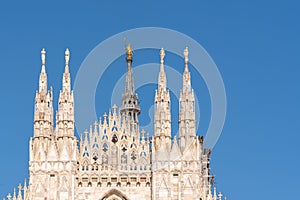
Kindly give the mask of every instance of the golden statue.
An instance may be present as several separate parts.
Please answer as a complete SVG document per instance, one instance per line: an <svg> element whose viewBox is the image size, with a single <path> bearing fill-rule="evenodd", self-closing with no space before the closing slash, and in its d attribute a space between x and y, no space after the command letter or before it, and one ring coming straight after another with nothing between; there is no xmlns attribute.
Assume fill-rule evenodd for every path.
<svg viewBox="0 0 300 200"><path fill-rule="evenodd" d="M128 44L126 48L127 57L126 60L132 60L132 57L133 51L130 44Z"/></svg>

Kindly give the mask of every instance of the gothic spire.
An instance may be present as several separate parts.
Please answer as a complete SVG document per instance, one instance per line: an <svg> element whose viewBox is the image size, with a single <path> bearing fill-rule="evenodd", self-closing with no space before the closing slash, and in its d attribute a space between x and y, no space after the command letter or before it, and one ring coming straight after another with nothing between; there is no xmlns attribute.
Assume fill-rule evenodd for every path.
<svg viewBox="0 0 300 200"><path fill-rule="evenodd" d="M155 99L155 105L156 103L155 112L155 117L154 115L155 120L154 124L155 130L155 134L158 136L162 135L170 137L171 135L171 125L170 104L170 96L169 92L166 88L167 78L166 80L166 75L164 69L164 62L165 52L163 48L160 51L160 71L158 77L158 90L156 90Z"/></svg>
<svg viewBox="0 0 300 200"><path fill-rule="evenodd" d="M74 100L73 93L71 90L71 80L70 76L69 67L70 52L67 47L65 51L65 67L62 80L62 89L60 92L59 97L59 101L58 110L56 114L56 118L57 136L63 137L64 136L73 136L74 134Z"/></svg>
<svg viewBox="0 0 300 200"><path fill-rule="evenodd" d="M39 89L36 93L35 101L34 126L34 135L35 137L42 136L50 136L53 128L53 111L52 102L53 98L52 93L52 87L48 92L47 87L47 76L45 67L46 57L46 52L44 48L41 51L41 58L42 66L39 78Z"/></svg>
<svg viewBox="0 0 300 200"><path fill-rule="evenodd" d="M132 68L132 61L133 61L132 57L133 51L129 43L126 48L126 54L127 68L126 77L125 90L122 96L122 105L120 108L120 113L123 118L130 124L130 126L129 130L135 135L139 134L138 131L137 127L138 123L138 116L140 113L140 108L138 99L138 95L135 93L134 86L134 82Z"/></svg>
<svg viewBox="0 0 300 200"><path fill-rule="evenodd" d="M180 103L179 124L179 138L181 150L183 151L186 146L188 145L191 140L191 136L192 137L196 136L196 122L195 118L194 99L194 93L192 88L191 87L191 80L190 73L188 67L188 48L186 47L183 52L184 58L184 70L182 78L182 88L180 92L180 100L179 98Z"/></svg>

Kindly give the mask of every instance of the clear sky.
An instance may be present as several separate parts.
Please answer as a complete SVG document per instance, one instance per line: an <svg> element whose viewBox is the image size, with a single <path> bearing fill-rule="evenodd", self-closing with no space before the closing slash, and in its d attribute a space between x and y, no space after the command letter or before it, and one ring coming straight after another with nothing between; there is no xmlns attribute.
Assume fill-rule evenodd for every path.
<svg viewBox="0 0 300 200"><path fill-rule="evenodd" d="M102 41L113 35L126 30L139 27L152 26L169 28L186 34L198 41L208 52L217 64L225 84L228 104L226 120L222 135L213 150L211 168L216 177L216 186L230 199L294 199L298 196L300 172L299 147L300 134L299 130L300 74L299 48L300 44L299 4L295 1L260 1L256 0L252 1L135 1L106 1L63 1L48 3L28 1L10 1L0 3L0 86L1 96L0 111L1 136L0 145L0 198L2 198L28 176L28 142L33 133L33 111L35 91L38 87L38 78L40 70L40 50L45 46L47 53L47 63L48 83L54 87L55 109L57 105L57 98L61 83L61 79L64 66L64 51L67 46L71 51L71 74L73 81L81 64L90 51ZM209 98L203 82L200 77L192 74L194 88L200 88L198 92L203 91L203 99L199 99L202 111L199 134L205 134L209 117ZM141 123L148 123L147 106L152 104L154 86L149 85L138 90L142 107L147 111L141 114ZM107 88L100 91L96 94L98 116L109 109L110 99L105 97L106 92L110 92L111 87L109 83ZM139 51L135 53L136 64L151 62L158 62L158 51ZM107 72L106 81L116 81L122 72L114 73L114 69L125 68L123 57L116 63ZM174 68L181 71L182 61L170 54L168 64L179 62ZM176 127L176 112L173 121ZM178 106L173 101L172 108Z"/></svg>

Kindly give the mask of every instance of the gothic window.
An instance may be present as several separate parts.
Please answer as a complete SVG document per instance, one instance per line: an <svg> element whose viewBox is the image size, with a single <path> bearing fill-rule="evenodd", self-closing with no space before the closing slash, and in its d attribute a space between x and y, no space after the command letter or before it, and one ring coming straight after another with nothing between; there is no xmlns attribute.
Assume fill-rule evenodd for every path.
<svg viewBox="0 0 300 200"><path fill-rule="evenodd" d="M94 143L92 147L95 148L99 148L99 147L98 143Z"/></svg>
<svg viewBox="0 0 300 200"><path fill-rule="evenodd" d="M102 138L102 140L108 140L108 136L106 135L105 134Z"/></svg>
<svg viewBox="0 0 300 200"><path fill-rule="evenodd" d="M127 164L127 156L124 152L123 155L121 157L121 164Z"/></svg>
<svg viewBox="0 0 300 200"><path fill-rule="evenodd" d="M115 144L118 140L118 138L116 134L115 133L112 137L112 142Z"/></svg>
<svg viewBox="0 0 300 200"><path fill-rule="evenodd" d="M133 148L137 148L137 145L134 143L132 143L130 147Z"/></svg>
<svg viewBox="0 0 300 200"><path fill-rule="evenodd" d="M103 154L102 157L102 164L108 164L108 158L107 154Z"/></svg>
<svg viewBox="0 0 300 200"><path fill-rule="evenodd" d="M111 149L112 153L112 156L116 156L117 154L117 146L115 145L113 145Z"/></svg>
<svg viewBox="0 0 300 200"><path fill-rule="evenodd" d="M140 157L144 157L142 156L146 157L146 152L144 151L140 153Z"/></svg>
<svg viewBox="0 0 300 200"><path fill-rule="evenodd" d="M131 158L134 162L135 161L137 157L135 152L133 151L131 154Z"/></svg>
<svg viewBox="0 0 300 200"><path fill-rule="evenodd" d="M86 145L84 148L84 150L85 150L83 154L83 157L86 156L88 157L89 155L88 150Z"/></svg>
<svg viewBox="0 0 300 200"><path fill-rule="evenodd" d="M82 170L88 170L88 161L86 159L83 163Z"/></svg>
<svg viewBox="0 0 300 200"><path fill-rule="evenodd" d="M141 164L140 168L142 171L142 169L146 170L147 162L145 158L142 158L140 162Z"/></svg>
<svg viewBox="0 0 300 200"><path fill-rule="evenodd" d="M108 147L107 143L104 143L103 146L103 151L106 152L108 151Z"/></svg>
<svg viewBox="0 0 300 200"><path fill-rule="evenodd" d="M126 145L122 145L122 150L124 153L128 150L127 149Z"/></svg>
<svg viewBox="0 0 300 200"><path fill-rule="evenodd" d="M96 162L98 159L98 154L99 153L95 152L93 154L93 160Z"/></svg>

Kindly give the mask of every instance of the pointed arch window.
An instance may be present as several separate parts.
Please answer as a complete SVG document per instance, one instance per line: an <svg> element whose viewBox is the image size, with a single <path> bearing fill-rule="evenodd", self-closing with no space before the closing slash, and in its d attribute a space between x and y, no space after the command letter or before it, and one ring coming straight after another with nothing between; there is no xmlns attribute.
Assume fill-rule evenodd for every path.
<svg viewBox="0 0 300 200"><path fill-rule="evenodd" d="M112 142L115 144L118 140L118 138L116 134L115 133L112 137Z"/></svg>
<svg viewBox="0 0 300 200"><path fill-rule="evenodd" d="M136 160L137 156L135 152L133 151L131 154L131 158L134 162Z"/></svg>
<svg viewBox="0 0 300 200"><path fill-rule="evenodd" d="M102 164L108 164L108 155L107 154L103 154L102 157Z"/></svg>
<svg viewBox="0 0 300 200"><path fill-rule="evenodd" d="M105 153L106 152L108 151L108 147L107 143L104 143L102 147L104 148L102 149Z"/></svg>

